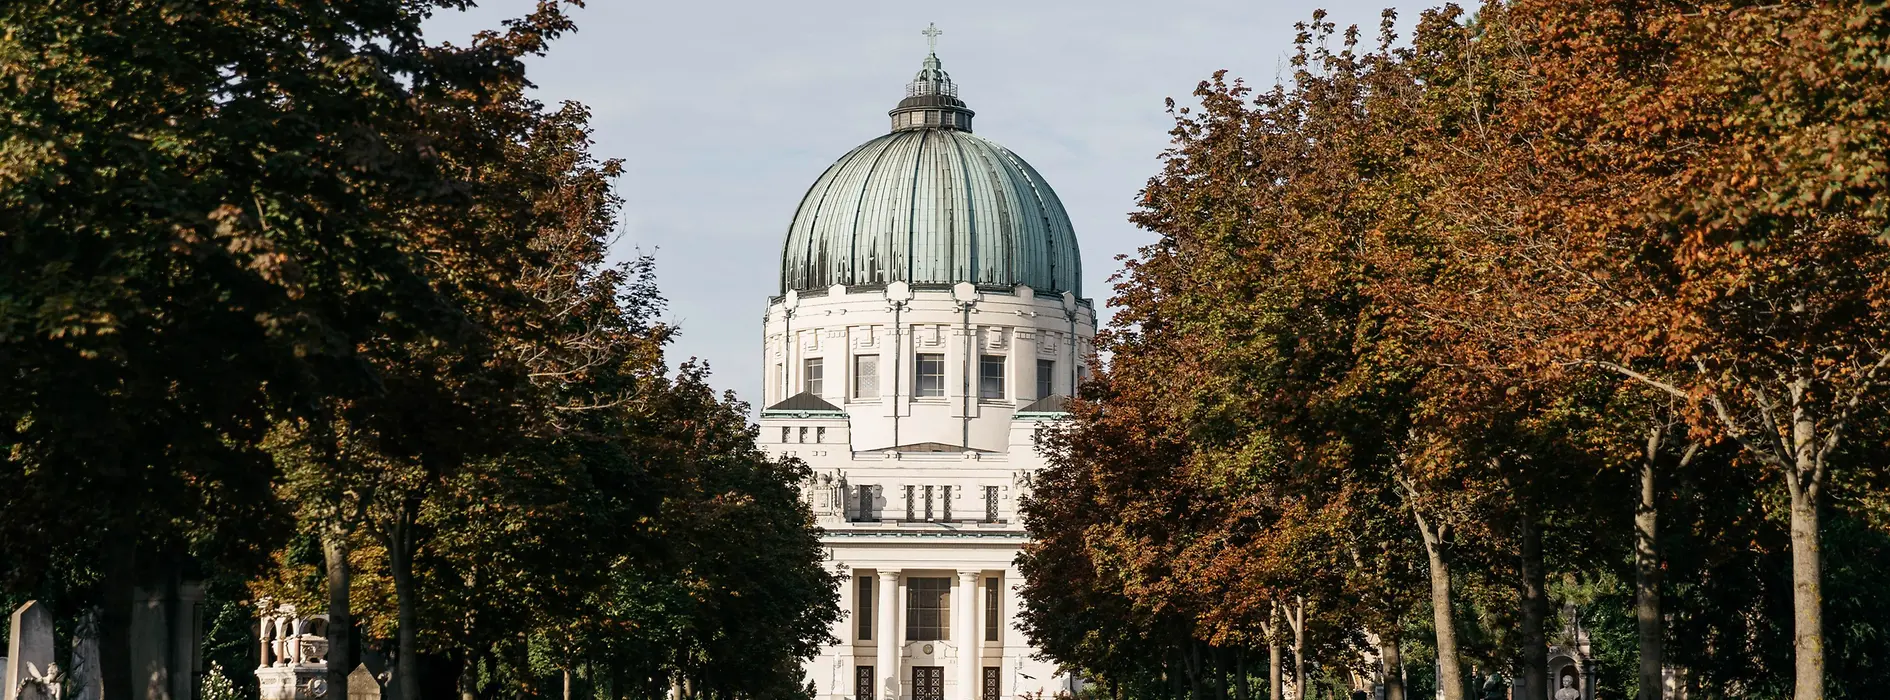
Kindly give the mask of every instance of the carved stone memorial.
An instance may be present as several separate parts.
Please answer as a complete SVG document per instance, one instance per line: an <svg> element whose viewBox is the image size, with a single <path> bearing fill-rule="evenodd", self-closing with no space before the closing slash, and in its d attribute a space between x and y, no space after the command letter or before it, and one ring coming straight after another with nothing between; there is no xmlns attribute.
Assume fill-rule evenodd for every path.
<svg viewBox="0 0 1890 700"><path fill-rule="evenodd" d="M347 676L347 700L381 700L381 686L374 676L368 669L365 664L361 664Z"/></svg>

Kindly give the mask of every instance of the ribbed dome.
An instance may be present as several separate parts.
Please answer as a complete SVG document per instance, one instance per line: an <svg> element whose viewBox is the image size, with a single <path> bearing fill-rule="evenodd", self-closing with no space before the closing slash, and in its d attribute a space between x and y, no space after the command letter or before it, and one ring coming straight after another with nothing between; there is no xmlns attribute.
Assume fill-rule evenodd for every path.
<svg viewBox="0 0 1890 700"><path fill-rule="evenodd" d="M1078 246L1066 211L1042 176L1010 150L969 133L970 116L934 54L907 90L909 97L892 111L895 131L865 143L839 159L812 185L795 214L783 249L781 290L823 290L832 285L881 284L896 281L918 284L971 283L988 286L1027 285L1039 291L1081 294Z"/></svg>

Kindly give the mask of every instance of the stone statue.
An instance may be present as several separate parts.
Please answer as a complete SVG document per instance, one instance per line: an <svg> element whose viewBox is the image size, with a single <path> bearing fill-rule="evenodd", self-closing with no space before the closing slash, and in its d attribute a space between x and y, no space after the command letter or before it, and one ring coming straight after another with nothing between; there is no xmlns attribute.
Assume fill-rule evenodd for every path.
<svg viewBox="0 0 1890 700"><path fill-rule="evenodd" d="M1486 679L1482 687L1482 692L1480 696L1481 700L1502 700L1505 689L1505 685L1501 676L1494 674L1490 674Z"/></svg>
<svg viewBox="0 0 1890 700"><path fill-rule="evenodd" d="M1575 688L1575 678L1572 676L1563 676L1561 680L1560 687L1555 693L1554 700L1582 700L1580 691Z"/></svg>

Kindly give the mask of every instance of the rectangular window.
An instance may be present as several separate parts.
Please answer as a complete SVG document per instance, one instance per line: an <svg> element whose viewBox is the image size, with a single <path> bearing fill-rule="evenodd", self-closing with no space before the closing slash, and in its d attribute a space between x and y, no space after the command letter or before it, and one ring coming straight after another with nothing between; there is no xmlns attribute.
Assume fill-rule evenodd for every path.
<svg viewBox="0 0 1890 700"><path fill-rule="evenodd" d="M790 442L791 432L793 430L789 427L781 427L781 442L786 443Z"/></svg>
<svg viewBox="0 0 1890 700"><path fill-rule="evenodd" d="M985 514L985 522L994 523L998 521L999 497L999 487L995 486L984 486Z"/></svg>
<svg viewBox="0 0 1890 700"><path fill-rule="evenodd" d="M827 427L817 427L815 434L815 443L824 443L827 430Z"/></svg>
<svg viewBox="0 0 1890 700"><path fill-rule="evenodd" d="M951 503L952 499L952 487L948 485L941 487L942 491L942 520L946 522L952 522L952 517Z"/></svg>
<svg viewBox="0 0 1890 700"><path fill-rule="evenodd" d="M807 441L809 430L807 427L800 427L798 433L799 443L806 443Z"/></svg>
<svg viewBox="0 0 1890 700"><path fill-rule="evenodd" d="M879 383L879 370L878 355L859 355L854 357L853 388L853 397L857 399L865 399L878 398L880 394Z"/></svg>
<svg viewBox="0 0 1890 700"><path fill-rule="evenodd" d="M1036 363L1037 371L1036 376L1037 398L1041 399L1050 396L1054 393L1055 360L1038 359Z"/></svg>
<svg viewBox="0 0 1890 700"><path fill-rule="evenodd" d="M803 391L818 396L823 394L824 363L822 358L809 358L804 360L803 377Z"/></svg>
<svg viewBox="0 0 1890 700"><path fill-rule="evenodd" d="M924 502L924 515L926 521L933 521L935 511L934 490L934 486L930 485L923 486Z"/></svg>
<svg viewBox="0 0 1890 700"><path fill-rule="evenodd" d="M874 625L874 594L873 587L874 579L870 576L862 576L858 578L856 605L857 638L862 641L868 641L872 639L872 633Z"/></svg>
<svg viewBox="0 0 1890 700"><path fill-rule="evenodd" d="M871 521L876 520L873 514L874 499L873 494L873 487L865 485L859 486L858 518L862 521Z"/></svg>
<svg viewBox="0 0 1890 700"><path fill-rule="evenodd" d="M985 614L985 641L998 641L1002 625L1000 614L1000 578L993 577L986 579Z"/></svg>
<svg viewBox="0 0 1890 700"><path fill-rule="evenodd" d="M1005 398L1005 358L1001 356L984 355L979 358L979 395L980 399L1000 400Z"/></svg>
<svg viewBox="0 0 1890 700"><path fill-rule="evenodd" d="M945 363L943 354L924 353L916 355L914 382L914 397L943 397L945 393Z"/></svg>
<svg viewBox="0 0 1890 700"><path fill-rule="evenodd" d="M904 485L905 505L905 520L910 521L915 520L915 485Z"/></svg>
<svg viewBox="0 0 1890 700"><path fill-rule="evenodd" d="M907 641L949 641L950 605L952 582L949 578L914 577L907 580Z"/></svg>

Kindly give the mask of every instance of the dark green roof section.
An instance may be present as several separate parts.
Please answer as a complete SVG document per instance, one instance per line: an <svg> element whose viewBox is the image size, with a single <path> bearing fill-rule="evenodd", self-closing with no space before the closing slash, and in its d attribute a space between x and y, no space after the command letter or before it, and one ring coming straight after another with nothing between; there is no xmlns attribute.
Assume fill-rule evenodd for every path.
<svg viewBox="0 0 1890 700"><path fill-rule="evenodd" d="M1067 408L1069 397L1058 394L1039 399L1019 409L1016 413L1017 418L1048 417L1060 417L1067 414Z"/></svg>
<svg viewBox="0 0 1890 700"><path fill-rule="evenodd" d="M845 415L841 408L809 392L802 392L763 409L763 415L770 417L781 417L776 414L805 414L800 417L819 415Z"/></svg>

